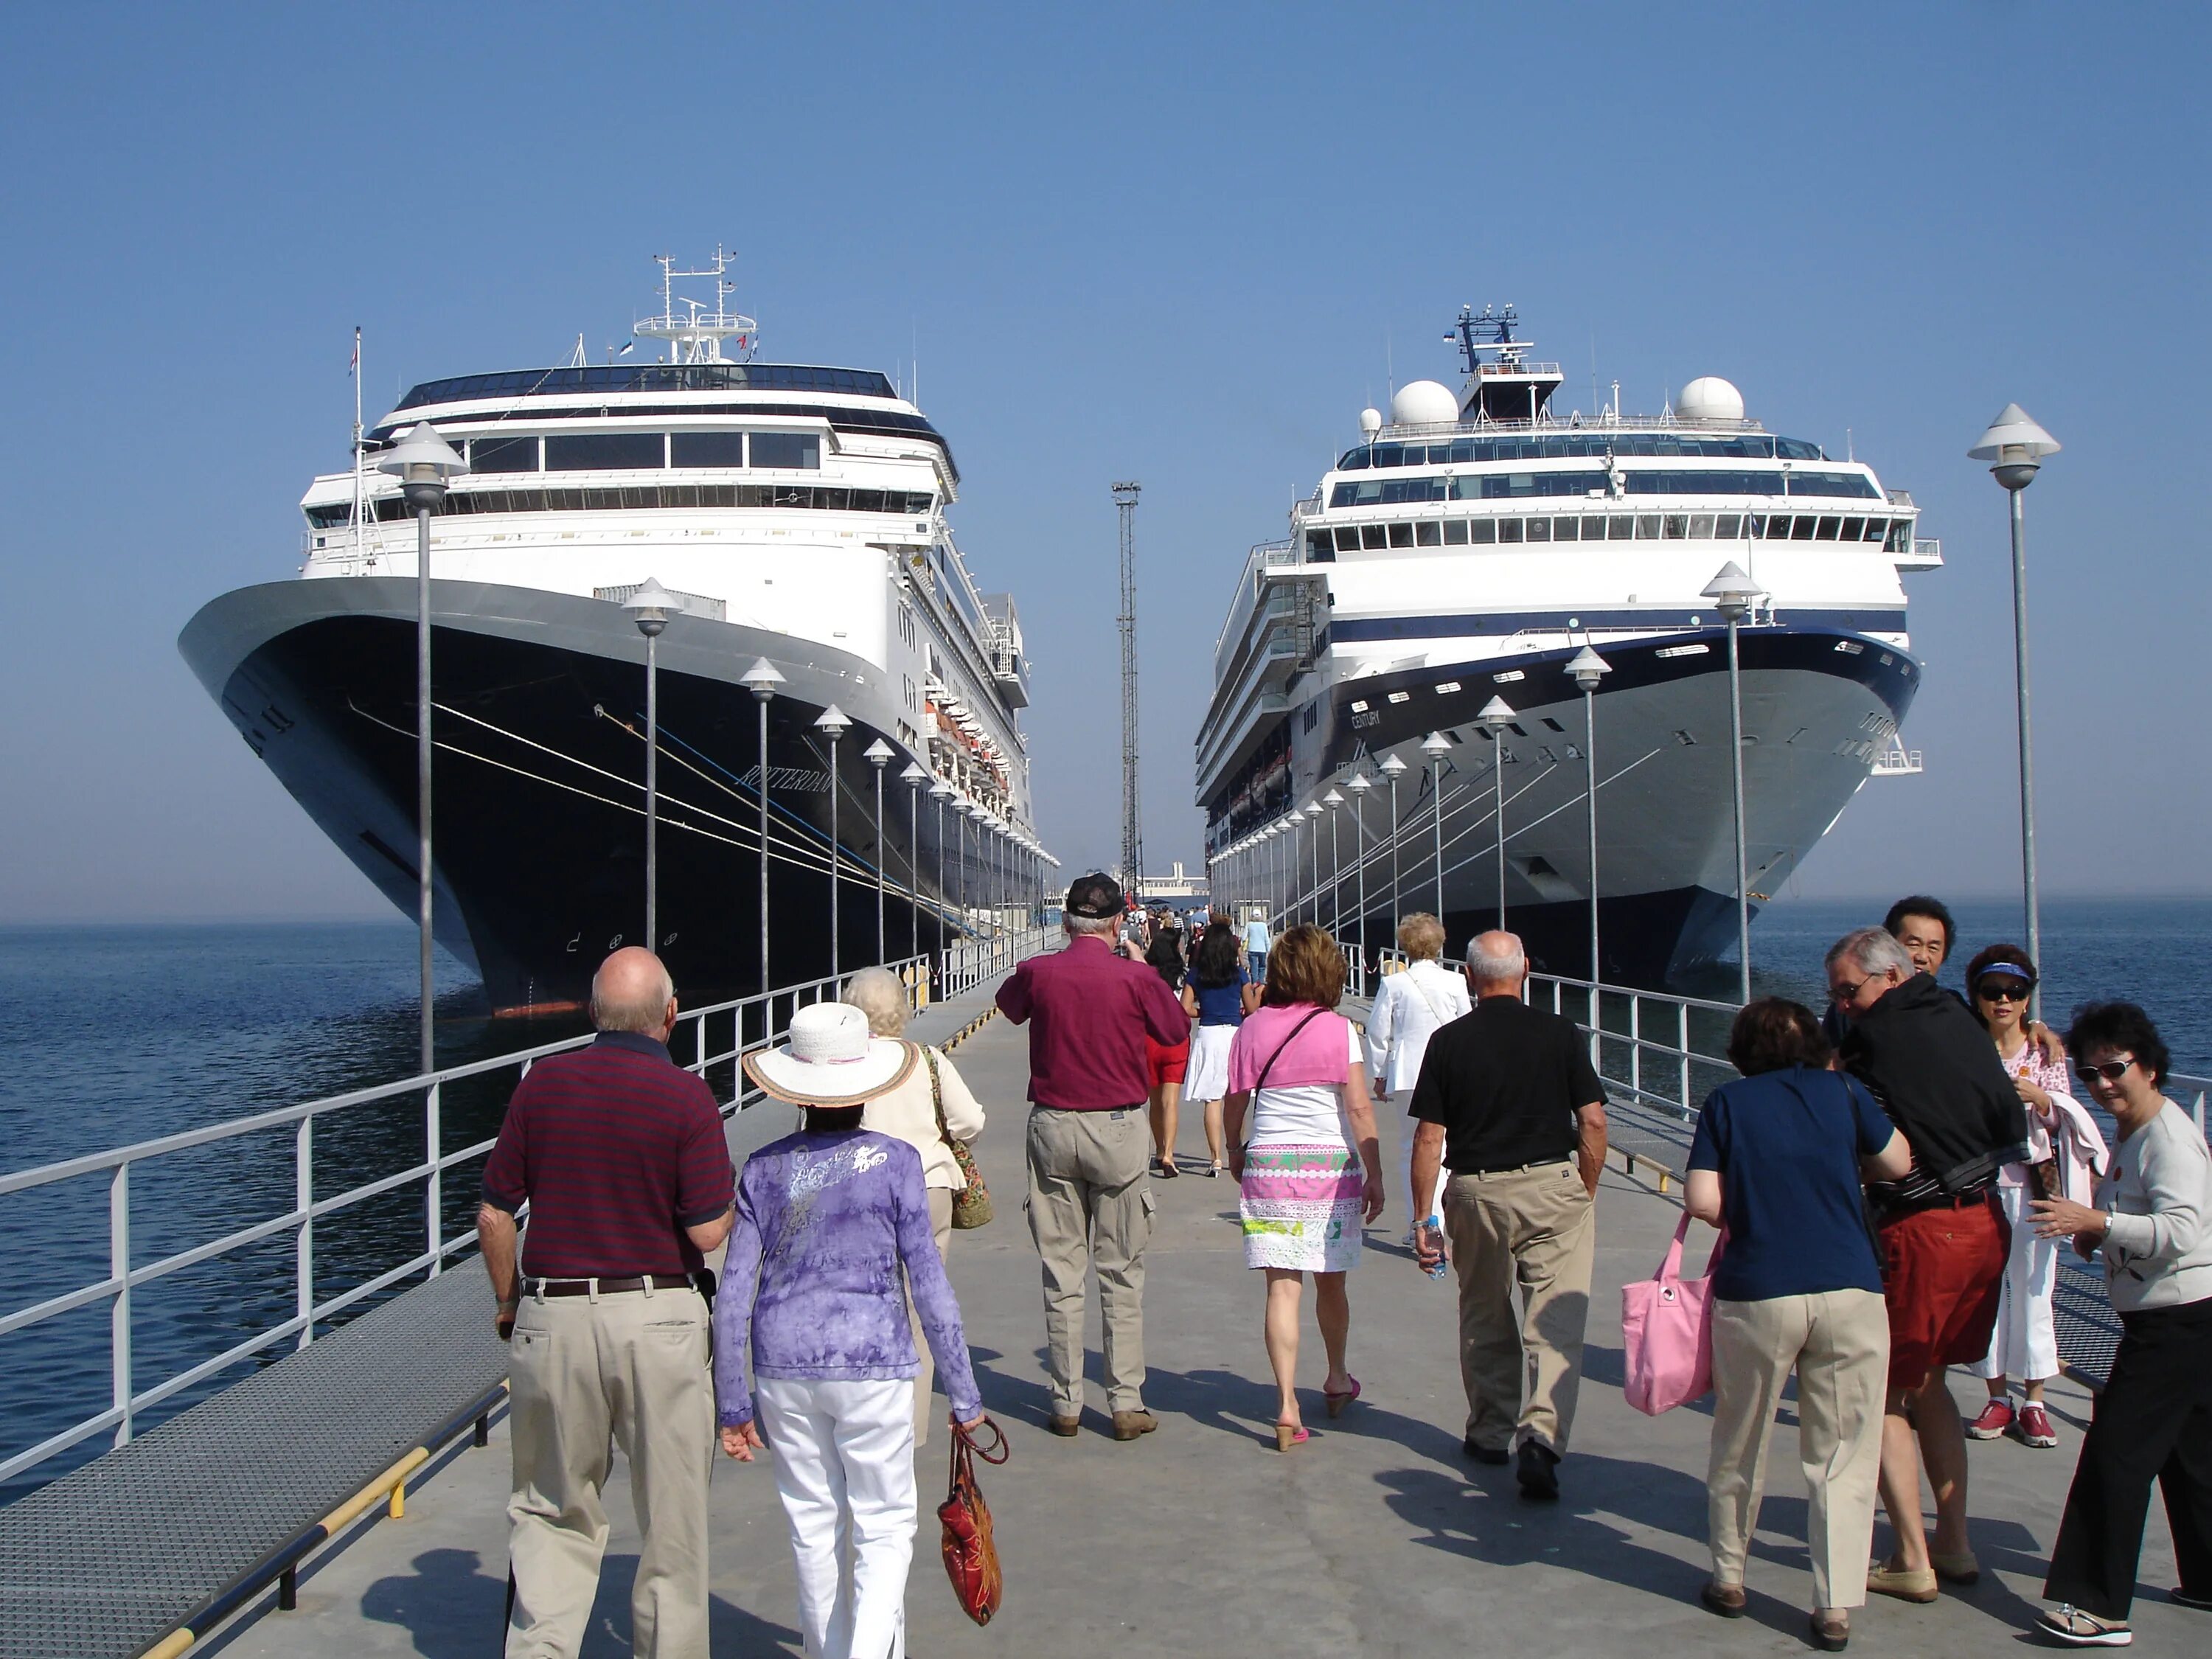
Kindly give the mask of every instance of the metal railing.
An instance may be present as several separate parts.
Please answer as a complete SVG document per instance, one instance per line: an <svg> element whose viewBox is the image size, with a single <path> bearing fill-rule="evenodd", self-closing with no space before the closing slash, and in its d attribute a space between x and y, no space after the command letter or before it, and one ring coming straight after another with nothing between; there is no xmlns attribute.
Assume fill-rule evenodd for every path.
<svg viewBox="0 0 2212 1659"><path fill-rule="evenodd" d="M0 1462L2 1483L108 1431L120 1446L131 1439L141 1414L289 1339L304 1347L325 1323L416 1274L434 1273L476 1244L473 1230L456 1225L449 1237L444 1176L489 1154L492 1138L447 1151L442 1115L446 1090L457 1084L511 1071L518 1082L537 1060L592 1042L586 1035L0 1176L0 1201L65 1189L72 1182L106 1178L106 1270L101 1275L0 1316L1 1339L107 1304L108 1404ZM292 1243L290 1313L156 1381L140 1377L134 1353L134 1295L160 1280L289 1237ZM185 1153L228 1146L233 1165L265 1171L248 1137L291 1130L289 1206L145 1263L134 1261L133 1179L193 1170ZM780 1039L796 1008L836 996L837 981L824 977L681 1013L670 1048L680 1065L704 1079L713 1071L728 1076L726 1118L761 1098L736 1066L740 1056ZM421 1249L331 1295L317 1294L317 1227L385 1196L413 1190L422 1198ZM371 1109L421 1097L421 1158L325 1196L318 1191L317 1126L357 1127ZM1042 931L1031 926L951 944L940 970L924 955L890 962L917 1006L973 988L1042 945ZM228 1310L241 1317L253 1294L241 1287L227 1297ZM173 1237L176 1218L166 1211L147 1236Z"/></svg>

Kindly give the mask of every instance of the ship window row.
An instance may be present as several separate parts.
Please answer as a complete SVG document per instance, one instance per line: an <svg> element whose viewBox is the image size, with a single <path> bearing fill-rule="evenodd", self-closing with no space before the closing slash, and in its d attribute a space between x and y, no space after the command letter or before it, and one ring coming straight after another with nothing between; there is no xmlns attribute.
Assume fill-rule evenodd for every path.
<svg viewBox="0 0 2212 1659"><path fill-rule="evenodd" d="M657 470L680 468L819 470L821 438L815 433L742 432L636 432L623 431L538 436L475 437L466 441L469 469L477 474Z"/></svg>
<svg viewBox="0 0 2212 1659"><path fill-rule="evenodd" d="M1610 494L1607 473L1559 471L1425 477L1338 482L1330 494L1329 507L1338 507L1457 500L1509 499L1525 496L1576 497ZM1852 473L1688 470L1630 472L1624 476L1624 493L1632 495L1832 495L1879 500L1877 487L1863 475Z"/></svg>
<svg viewBox="0 0 2212 1659"><path fill-rule="evenodd" d="M1672 456L1817 461L1826 459L1819 446L1807 441L1762 434L1697 435L1646 433L1570 432L1540 435L1457 438L1446 442L1366 444L1345 453L1337 462L1338 470L1350 471L1498 460L1650 456Z"/></svg>
<svg viewBox="0 0 2212 1659"><path fill-rule="evenodd" d="M1911 520L1830 514L1609 514L1548 517L1437 520L1346 526L1308 532L1307 557L1325 563L1342 552L1425 547L1559 542L1742 539L1878 543L1893 551L1909 550Z"/></svg>
<svg viewBox="0 0 2212 1659"><path fill-rule="evenodd" d="M448 494L443 510L447 515L553 512L753 507L880 513L920 517L930 513L935 498L929 493L788 484L666 484L607 488L458 489ZM309 524L316 529L344 528L351 522L350 501L306 508ZM372 517L380 523L403 522L411 515L404 498L390 495L371 503Z"/></svg>
<svg viewBox="0 0 2212 1659"><path fill-rule="evenodd" d="M624 392L661 391L804 391L854 394L890 399L896 395L890 380L880 373L810 366L747 363L674 364L635 363L592 366L588 365L471 375L422 383L411 389L398 406L401 410L432 404L498 397L554 395L579 392Z"/></svg>

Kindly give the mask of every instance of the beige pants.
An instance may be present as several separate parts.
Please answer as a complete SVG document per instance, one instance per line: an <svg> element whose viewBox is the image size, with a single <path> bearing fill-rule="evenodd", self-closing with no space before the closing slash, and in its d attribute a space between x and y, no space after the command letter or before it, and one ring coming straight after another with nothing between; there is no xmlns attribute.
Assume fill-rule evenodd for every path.
<svg viewBox="0 0 2212 1659"><path fill-rule="evenodd" d="M632 1651L646 1659L705 1659L708 1653L708 1483L715 1437L708 1303L690 1288L591 1297L523 1298L512 1340L510 1559L518 1593L506 1644L507 1659L569 1659L583 1644L610 1527L601 1498L617 1443L627 1459L641 1543L632 1596Z"/></svg>
<svg viewBox="0 0 2212 1659"><path fill-rule="evenodd" d="M1796 1369L1800 1461L1808 1488L1808 1540L1816 1607L1850 1608L1863 1606L1879 1470L1889 1346L1888 1322L1882 1296L1863 1289L1751 1301L1715 1300L1712 1328L1716 1400L1708 1481L1710 1534L1716 1582L1741 1585L1761 1499L1770 1436L1784 1381Z"/></svg>
<svg viewBox="0 0 2212 1659"><path fill-rule="evenodd" d="M929 1423L938 1411L933 1403L933 1360L908 1286L909 1320L920 1366L915 1380L914 1407L914 1443L917 1449L927 1444ZM933 1239L941 1258L949 1263L949 1247L954 1194L949 1188L928 1187L927 1193Z"/></svg>
<svg viewBox="0 0 2212 1659"><path fill-rule="evenodd" d="M1032 1110L1026 1135L1029 1220L1042 1261L1052 1412L1061 1418L1079 1415L1084 1400L1084 1335L1086 1277L1094 1265L1100 1285L1105 1377L1110 1411L1141 1411L1145 1370L1142 1323L1143 1253L1152 1230L1152 1199L1146 1179L1150 1139L1146 1109L1140 1104L1112 1111L1076 1112L1040 1107Z"/></svg>
<svg viewBox="0 0 2212 1659"><path fill-rule="evenodd" d="M1455 1175L1446 1188L1444 1220L1458 1276L1461 1370L1469 1407L1465 1437L1487 1450L1515 1449L1530 1440L1561 1455L1566 1449L1577 1401L1594 1254L1594 1204L1572 1161L1501 1172ZM1517 1317L1513 1295L1516 1283L1525 1297L1525 1315Z"/></svg>

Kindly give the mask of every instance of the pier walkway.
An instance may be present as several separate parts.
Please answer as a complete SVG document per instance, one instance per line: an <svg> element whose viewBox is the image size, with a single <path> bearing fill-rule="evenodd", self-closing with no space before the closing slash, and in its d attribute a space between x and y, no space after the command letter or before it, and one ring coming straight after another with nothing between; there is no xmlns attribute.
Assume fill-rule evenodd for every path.
<svg viewBox="0 0 2212 1659"><path fill-rule="evenodd" d="M1629 1176L1616 1158L1602 1185L1586 1382L1560 1504L1535 1507L1517 1499L1510 1472L1462 1460L1451 1289L1422 1276L1395 1247L1406 1223L1395 1194L1352 1284L1352 1365L1366 1396L1334 1424L1319 1408L1320 1352L1309 1316L1302 1366L1313 1441L1290 1455L1273 1453L1257 1287L1241 1265L1232 1187L1194 1175L1153 1183L1159 1208L1146 1285L1149 1397L1160 1431L1130 1445L1110 1440L1096 1389L1082 1436L1065 1442L1045 1432L1038 1272L1020 1213L1024 1034L991 1019L957 1050L956 1059L993 1118L977 1152L1000 1211L988 1229L956 1236L950 1258L987 1407L1007 1430L1012 1462L983 1473L1007 1576L1005 1610L982 1631L959 1615L936 1561L933 1504L943 1478L943 1434L920 1456L925 1520L907 1601L914 1655L1118 1655L1431 1656L1477 1649L1529 1656L1787 1654L1805 1651L1804 1495L1789 1419L1777 1431L1745 1620L1717 1620L1692 1600L1706 1570L1704 1479L1710 1418L1696 1407L1648 1420L1622 1401L1617 1286L1651 1271L1680 1213L1646 1161ZM498 1652L505 1579L506 1437L495 1419L489 1449L453 1449L419 1472L404 1519L366 1519L301 1572L297 1612L276 1612L273 1591L195 1650L256 1659L381 1655L457 1659ZM1925 1608L1880 1601L1854 1617L1854 1648L1885 1655L1957 1656L2013 1644L2031 1618L2088 1406L2080 1385L2062 1380L2050 1390L2063 1443L2051 1453L2004 1441L1972 1445L1973 1541L1986 1570L1981 1584ZM714 1478L714 1650L718 1659L798 1653L790 1553L769 1468L718 1461ZM2154 1512L2142 1563L2138 1650L2201 1651L2205 1619L2165 1601L2174 1570L2162 1515ZM612 1539L586 1653L605 1659L628 1653L628 1592L636 1548L626 1496L614 1492ZM790 1127L787 1109L749 1110L732 1126L739 1155ZM1204 1160L1196 1115L1185 1117L1182 1151ZM948 1006L915 1033L935 1040L962 1010ZM1401 1119L1383 1109L1386 1169Z"/></svg>

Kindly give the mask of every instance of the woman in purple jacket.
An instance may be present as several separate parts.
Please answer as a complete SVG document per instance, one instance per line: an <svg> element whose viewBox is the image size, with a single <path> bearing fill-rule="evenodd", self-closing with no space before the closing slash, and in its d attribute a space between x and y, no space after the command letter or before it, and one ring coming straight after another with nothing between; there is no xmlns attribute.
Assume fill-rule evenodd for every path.
<svg viewBox="0 0 2212 1659"><path fill-rule="evenodd" d="M916 1523L912 1391L919 1364L902 1288L902 1269L958 1427L975 1428L983 1419L957 1304L933 1237L921 1158L908 1143L859 1127L865 1102L899 1084L914 1061L908 1044L872 1037L864 1012L846 1004L822 1003L795 1012L786 1048L745 1056L746 1074L770 1096L805 1108L805 1127L751 1155L738 1178L735 1221L714 1315L716 1389L722 1449L745 1462L765 1443L775 1447L775 1479L793 1535L805 1649L811 1659L902 1659L904 1595Z"/></svg>

